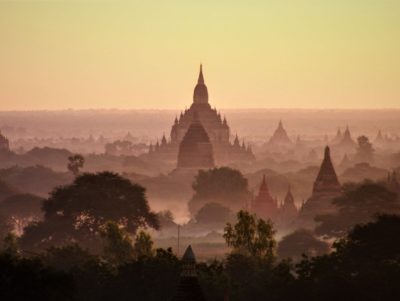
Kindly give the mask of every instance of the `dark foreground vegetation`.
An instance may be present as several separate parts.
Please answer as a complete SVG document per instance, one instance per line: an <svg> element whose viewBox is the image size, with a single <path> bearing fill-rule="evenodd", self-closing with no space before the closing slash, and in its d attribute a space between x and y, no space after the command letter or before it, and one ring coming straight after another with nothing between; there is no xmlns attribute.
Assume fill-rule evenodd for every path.
<svg viewBox="0 0 400 301"><path fill-rule="evenodd" d="M233 249L225 260L198 264L197 268L199 280L207 300L255 300L400 300L400 243L398 239L400 232L400 217L392 215L380 215L375 221L354 227L348 235L334 244L334 250L328 255L304 258L296 264L289 260L278 261L274 256L275 244L273 237L273 229L269 223L256 219L245 212L239 212L237 224L226 228L225 235L227 242ZM61 247L53 247L40 254L26 254L18 248L18 243L12 235L6 237L0 257L0 292L1 300L169 300L173 296L178 282L180 270L180 261L170 250L152 249L150 237L143 232L138 235L134 243L130 244L128 239L113 224L109 224L105 239L112 243L106 244L102 255L94 255L75 244Z"/></svg>
<svg viewBox="0 0 400 301"><path fill-rule="evenodd" d="M144 188L114 173L80 174L78 169L73 184L56 188L46 200L29 195L19 195L3 202L0 208L0 235L3 239L0 245L0 300L171 300L176 292L183 264L170 249L155 249L151 237L144 229L160 227L159 217L151 211L147 201ZM320 224L315 233L309 230L299 229L277 243L274 225L245 211L239 211L234 221L225 225L224 238L231 251L223 259L197 263L197 273L200 285L207 301L228 300L308 300L400 300L400 216L393 214L399 212L398 197L383 186L376 183L368 182L345 187L343 196L333 202L339 209L336 215L316 217ZM40 212L28 208L37 208L38 201L43 204ZM317 237L324 237L335 243L331 245ZM27 208L26 213L18 208Z"/></svg>

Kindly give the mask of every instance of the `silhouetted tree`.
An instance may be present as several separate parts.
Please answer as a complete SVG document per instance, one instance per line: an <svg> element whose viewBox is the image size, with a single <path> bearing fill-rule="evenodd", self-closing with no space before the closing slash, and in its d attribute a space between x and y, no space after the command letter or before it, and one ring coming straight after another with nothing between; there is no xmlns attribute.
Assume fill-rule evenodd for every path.
<svg viewBox="0 0 400 301"><path fill-rule="evenodd" d="M360 136L357 138L358 146L355 159L359 162L364 162L371 163L373 160L374 155L374 151L373 147L368 138L369 137L364 136Z"/></svg>
<svg viewBox="0 0 400 301"><path fill-rule="evenodd" d="M223 226L224 224L232 219L232 212L229 208L222 205L218 203L207 203L201 208L200 209L195 216L195 218L198 223L207 224L213 224L213 225L217 224Z"/></svg>
<svg viewBox="0 0 400 301"><path fill-rule="evenodd" d="M104 225L104 229L101 234L104 240L104 256L110 263L117 264L121 264L129 261L133 259L134 255L133 249L132 242L127 233L122 229L114 222L109 221Z"/></svg>
<svg viewBox="0 0 400 301"><path fill-rule="evenodd" d="M400 217L393 215L383 215L378 217L376 221L357 226L343 239L334 244L335 251L328 255L311 258L302 261L297 268L298 280L298 285L301 289L299 292L304 300L369 300L373 301L384 300L400 300L400 288L398 284L400 277L400 242L397 238L400 234Z"/></svg>
<svg viewBox="0 0 400 301"><path fill-rule="evenodd" d="M74 295L74 285L73 278L69 275L63 272L57 271L43 264L39 258L24 258L6 253L2 253L0 256L0 300L42 300L46 301L55 300L72 300Z"/></svg>
<svg viewBox="0 0 400 301"><path fill-rule="evenodd" d="M9 218L8 217L1 214L0 215L0 246L2 246L5 237L13 230L13 226Z"/></svg>
<svg viewBox="0 0 400 301"><path fill-rule="evenodd" d="M69 171L70 171L75 175L73 176L78 176L80 172L80 169L83 168L85 160L83 156L79 154L74 154L76 155L69 156L68 159L68 164L67 166Z"/></svg>
<svg viewBox="0 0 400 301"><path fill-rule="evenodd" d="M204 205L211 202L216 202L235 210L242 208L250 196L247 179L242 174L240 171L226 167L221 167L208 170L200 170L194 181L193 186L195 193L189 203L189 209L194 214Z"/></svg>
<svg viewBox="0 0 400 301"><path fill-rule="evenodd" d="M136 236L133 249L136 257L149 257L153 256L153 246L154 242L152 241L151 236L147 233L143 231L139 231Z"/></svg>
<svg viewBox="0 0 400 301"><path fill-rule="evenodd" d="M237 215L237 223L234 225L228 222L224 230L224 237L228 246L233 247L235 251L246 255L250 255L256 257L262 257L271 259L273 258L276 244L274 237L275 231L270 220L266 221L259 219L254 215L251 215L248 211L240 210Z"/></svg>
<svg viewBox="0 0 400 301"><path fill-rule="evenodd" d="M344 193L339 197L333 200L333 204L337 207L337 213L328 215L321 215L316 217L315 219L319 224L316 228L316 235L324 235L328 237L344 237L354 225L371 221L376 214L381 213L400 213L400 203L398 202L396 194L390 191L383 185L372 182L365 182L360 184L348 184L344 185Z"/></svg>
<svg viewBox="0 0 400 301"><path fill-rule="evenodd" d="M14 231L15 230L20 234L25 226L29 223L33 221L37 221L41 219L44 213L41 210L41 206L44 200L43 198L30 194L17 194L7 198L2 202L0 204L0 213L8 218L10 222L14 227Z"/></svg>
<svg viewBox="0 0 400 301"><path fill-rule="evenodd" d="M26 247L42 247L54 244L78 242L82 245L98 251L96 241L99 242L101 229L108 221L112 221L130 233L134 234L138 227L152 227L158 229L159 225L156 214L151 212L145 194L145 189L116 174L108 172L79 175L71 185L59 187L52 191L49 198L44 202L43 207L45 218L43 222L35 223L27 227L21 239L21 243Z"/></svg>
<svg viewBox="0 0 400 301"><path fill-rule="evenodd" d="M310 257L323 255L329 252L329 245L325 242L320 240L315 237L312 231L304 229L298 229L292 233L285 236L281 240L278 245L277 252L280 259L290 258L296 261L300 260L303 254Z"/></svg>

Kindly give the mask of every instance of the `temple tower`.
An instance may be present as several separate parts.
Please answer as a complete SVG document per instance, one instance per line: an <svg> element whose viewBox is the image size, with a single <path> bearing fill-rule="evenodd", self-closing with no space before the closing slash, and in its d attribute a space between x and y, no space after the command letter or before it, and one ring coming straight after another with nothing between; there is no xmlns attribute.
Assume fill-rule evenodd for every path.
<svg viewBox="0 0 400 301"><path fill-rule="evenodd" d="M336 209L332 202L333 199L341 195L342 189L337 177L336 173L331 160L330 154L330 150L328 146L326 146L322 163L318 174L313 186L312 196L308 199L302 208L301 215L302 219L314 224L314 217L317 215L334 213Z"/></svg>
<svg viewBox="0 0 400 301"><path fill-rule="evenodd" d="M260 186L258 195L252 200L251 206L252 212L256 213L259 217L265 218L276 219L278 211L278 206L276 200L274 200L270 194L266 180L265 174L261 183Z"/></svg>
<svg viewBox="0 0 400 301"><path fill-rule="evenodd" d="M205 301L205 298L197 277L196 266L196 261L194 253L190 245L189 245L184 254L182 260L183 265L177 289L172 301Z"/></svg>
<svg viewBox="0 0 400 301"><path fill-rule="evenodd" d="M196 114L193 121L180 144L179 149L178 155L178 159L177 168L190 168L199 169L203 168L207 169L215 166L214 163L213 148L207 133L206 131L200 122Z"/></svg>
<svg viewBox="0 0 400 301"><path fill-rule="evenodd" d="M268 145L270 147L274 147L278 148L283 147L287 147L292 145L292 142L288 136L286 130L284 129L282 121L280 120L277 128L268 142L267 146Z"/></svg>

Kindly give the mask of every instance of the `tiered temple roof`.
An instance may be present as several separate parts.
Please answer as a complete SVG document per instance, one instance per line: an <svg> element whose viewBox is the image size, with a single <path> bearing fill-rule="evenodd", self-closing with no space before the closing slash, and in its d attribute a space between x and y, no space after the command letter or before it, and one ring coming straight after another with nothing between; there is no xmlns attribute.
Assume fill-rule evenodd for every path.
<svg viewBox="0 0 400 301"><path fill-rule="evenodd" d="M193 121L180 144L179 148L178 157L178 162L177 164L178 168L210 168L214 167L214 163L213 148L207 133L196 115Z"/></svg>
<svg viewBox="0 0 400 301"><path fill-rule="evenodd" d="M282 121L280 120L277 128L272 136L268 142L268 146L278 146L276 147L283 146L288 146L292 145L292 142L288 136L286 131L283 126Z"/></svg>
<svg viewBox="0 0 400 301"><path fill-rule="evenodd" d="M205 301L205 298L197 277L196 268L196 261L194 253L190 245L189 245L184 254L182 258L183 267L182 269L178 287L174 296L171 301Z"/></svg>
<svg viewBox="0 0 400 301"><path fill-rule="evenodd" d="M175 119L171 129L169 141L163 138L160 147L153 148L151 153L152 158L161 158L167 161L172 161L176 160L179 147L193 121L195 114L208 136L209 140L213 147L214 159L219 165L232 163L230 162L251 161L255 159L251 149L248 145L244 147L240 145L238 136L231 144L230 139L230 129L225 117L223 119L220 113L216 109L211 107L209 103L209 96L207 87L205 83L202 66L200 66L200 73L193 94L193 101L189 109L186 109Z"/></svg>

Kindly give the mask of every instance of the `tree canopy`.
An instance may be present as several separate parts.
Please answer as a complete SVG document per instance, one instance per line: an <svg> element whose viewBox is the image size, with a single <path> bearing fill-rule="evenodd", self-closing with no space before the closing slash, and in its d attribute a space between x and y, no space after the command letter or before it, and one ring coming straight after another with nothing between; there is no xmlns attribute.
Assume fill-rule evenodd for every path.
<svg viewBox="0 0 400 301"><path fill-rule="evenodd" d="M315 219L319 224L316 228L316 234L331 237L343 237L354 225L367 222L373 220L374 216L379 213L400 213L400 204L396 194L388 190L385 186L378 183L370 182L364 182L360 184L348 184L344 185L344 192L341 196L333 200L333 204L337 207L337 213L328 215L318 215Z"/></svg>
<svg viewBox="0 0 400 301"><path fill-rule="evenodd" d="M45 242L58 243L74 241L90 247L93 242L99 239L102 227L109 221L113 221L130 233L134 234L139 227L150 227L158 229L159 225L157 215L150 210L145 193L145 189L141 186L133 183L117 174L109 172L103 172L94 174L88 173L78 176L71 185L59 187L52 191L49 198L45 201L42 208L44 212L44 221L33 224L26 228L21 240L27 247L33 243L36 244Z"/></svg>
<svg viewBox="0 0 400 301"><path fill-rule="evenodd" d="M260 219L246 211L242 210L237 213L237 223L233 225L228 222L224 230L224 237L228 246L232 247L239 253L256 257L273 258L276 244L274 237L275 232L271 220L265 221Z"/></svg>
<svg viewBox="0 0 400 301"><path fill-rule="evenodd" d="M208 170L200 170L197 175L192 186L195 193L189 203L189 208L192 213L196 212L204 205L211 202L216 202L235 210L241 209L250 197L250 193L248 189L248 181L242 174L240 171L227 167L221 167Z"/></svg>

